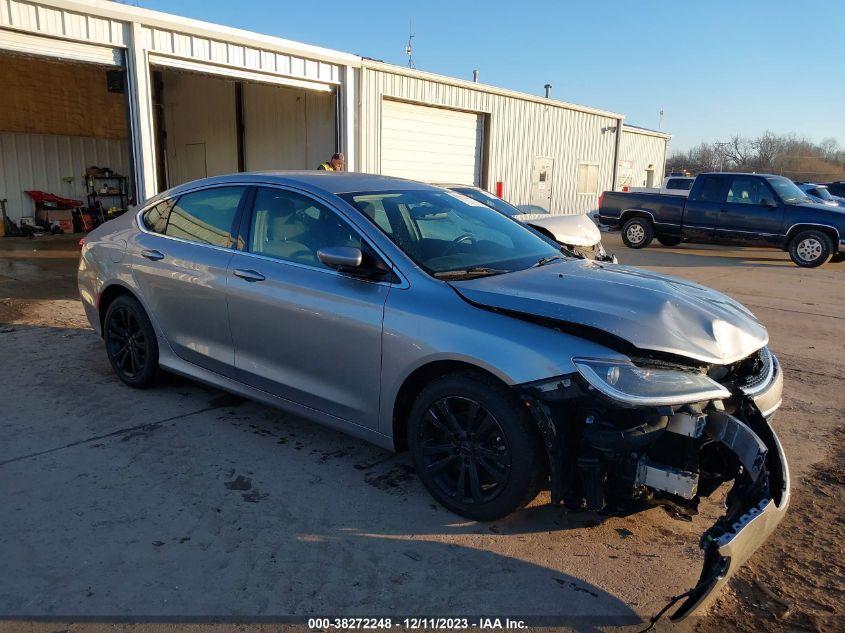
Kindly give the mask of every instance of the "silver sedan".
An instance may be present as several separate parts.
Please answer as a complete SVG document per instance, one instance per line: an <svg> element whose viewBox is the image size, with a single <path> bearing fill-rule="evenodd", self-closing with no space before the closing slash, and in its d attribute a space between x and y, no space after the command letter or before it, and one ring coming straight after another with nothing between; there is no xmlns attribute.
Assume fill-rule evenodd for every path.
<svg viewBox="0 0 845 633"><path fill-rule="evenodd" d="M689 509L724 483L733 485L727 512L700 540L705 556L701 579L674 617L681 617L710 597L767 537L783 516L789 497L789 475L780 444L768 421L780 404L782 375L764 327L747 309L722 294L680 279L571 256L559 244L474 200L440 188L404 180L350 173L243 173L192 182L157 195L133 211L92 231L83 246L79 267L79 289L90 323L103 337L108 358L119 379L135 388L151 386L161 368L272 405L394 450L409 449L420 480L441 505L475 520L493 520L520 509L546 487L553 502L598 512L620 502L646 504L658 498Z"/></svg>

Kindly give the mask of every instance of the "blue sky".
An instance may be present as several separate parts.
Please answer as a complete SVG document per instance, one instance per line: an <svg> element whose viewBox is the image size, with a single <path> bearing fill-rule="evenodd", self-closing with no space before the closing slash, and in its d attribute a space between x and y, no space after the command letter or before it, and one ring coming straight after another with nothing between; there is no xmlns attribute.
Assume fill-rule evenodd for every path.
<svg viewBox="0 0 845 633"><path fill-rule="evenodd" d="M406 1L356 0L346 2L230 0L130 0L132 4L345 51L404 65L409 20L413 21L416 66L420 69L470 79L473 67L479 69L481 82L540 95L544 84L552 83L554 98L623 113L631 124L657 128L659 110L664 109L663 129L674 134L672 148L685 150L703 141L727 140L734 133L752 137L768 129L776 133L795 133L815 141L832 136L845 146L845 56L842 27L845 22L845 2L838 0L803 2L772 0L692 0L688 2L639 2L501 1L471 2L431 0Z"/></svg>

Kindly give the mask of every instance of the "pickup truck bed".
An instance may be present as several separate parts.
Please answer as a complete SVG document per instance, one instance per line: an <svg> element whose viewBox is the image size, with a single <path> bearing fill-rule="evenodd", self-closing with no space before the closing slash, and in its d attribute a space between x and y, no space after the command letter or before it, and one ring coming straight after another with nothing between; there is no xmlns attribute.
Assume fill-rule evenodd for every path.
<svg viewBox="0 0 845 633"><path fill-rule="evenodd" d="M786 250L797 265L807 267L819 266L845 252L845 210L812 203L792 181L780 176L732 173L710 173L697 176L688 198L673 195L631 192L605 192L600 199L599 222L605 226L621 228L624 243L631 248L645 248L655 238L665 246L674 246L684 241L704 243L723 243L775 247Z"/></svg>

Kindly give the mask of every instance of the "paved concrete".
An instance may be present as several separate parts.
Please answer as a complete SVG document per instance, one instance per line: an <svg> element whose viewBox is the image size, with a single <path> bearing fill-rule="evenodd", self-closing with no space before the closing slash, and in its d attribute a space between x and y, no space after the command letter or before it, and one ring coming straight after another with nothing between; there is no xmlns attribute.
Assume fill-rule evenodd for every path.
<svg viewBox="0 0 845 633"><path fill-rule="evenodd" d="M597 616L580 624L639 622L662 606L667 597L694 585L700 563L696 539L719 512L716 503L707 503L692 523L678 520L659 508L621 519L549 508L545 494L524 512L492 525L468 522L436 506L417 481L408 460L268 408L172 376L156 389L138 392L125 387L111 374L100 340L86 327L73 291L73 243L66 237L49 257L0 246L0 331L0 616L74 618L122 616L140 620L168 617L418 614L536 615ZM630 251L612 233L604 238L622 261L702 281L745 301L771 329L772 345L785 365L788 392L778 426L796 474L823 457L825 440L845 405L845 280L845 263L811 271L799 269L778 251L687 246Z"/></svg>

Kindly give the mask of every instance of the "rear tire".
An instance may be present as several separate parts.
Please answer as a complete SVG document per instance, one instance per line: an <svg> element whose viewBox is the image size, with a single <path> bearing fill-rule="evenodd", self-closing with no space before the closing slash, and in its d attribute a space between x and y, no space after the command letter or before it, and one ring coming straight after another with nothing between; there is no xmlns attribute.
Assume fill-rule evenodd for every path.
<svg viewBox="0 0 845 633"><path fill-rule="evenodd" d="M120 380L131 387L139 389L146 388L154 383L158 373L159 352L155 332L149 318L141 305L135 298L128 295L123 295L116 298L109 306L104 320L103 335L110 364Z"/></svg>
<svg viewBox="0 0 845 633"><path fill-rule="evenodd" d="M528 414L517 398L495 380L473 374L446 374L434 380L420 392L410 412L408 434L409 447L418 476L431 495L443 506L455 513L474 520L489 521L501 518L523 507L537 496L540 484L543 454L539 433L532 430Z"/></svg>
<svg viewBox="0 0 845 633"><path fill-rule="evenodd" d="M660 244L667 247L673 247L679 245L683 240L683 238L679 237L658 236L657 239Z"/></svg>
<svg viewBox="0 0 845 633"><path fill-rule="evenodd" d="M654 237L654 231L651 223L648 219L640 217L636 217L625 222L621 230L623 243L630 248L639 249L647 247L652 241Z"/></svg>
<svg viewBox="0 0 845 633"><path fill-rule="evenodd" d="M811 268L818 267L824 264L830 259L832 252L832 244L830 238L825 234L820 231L812 229L801 232L792 239L789 245L789 253L792 260L797 266Z"/></svg>

